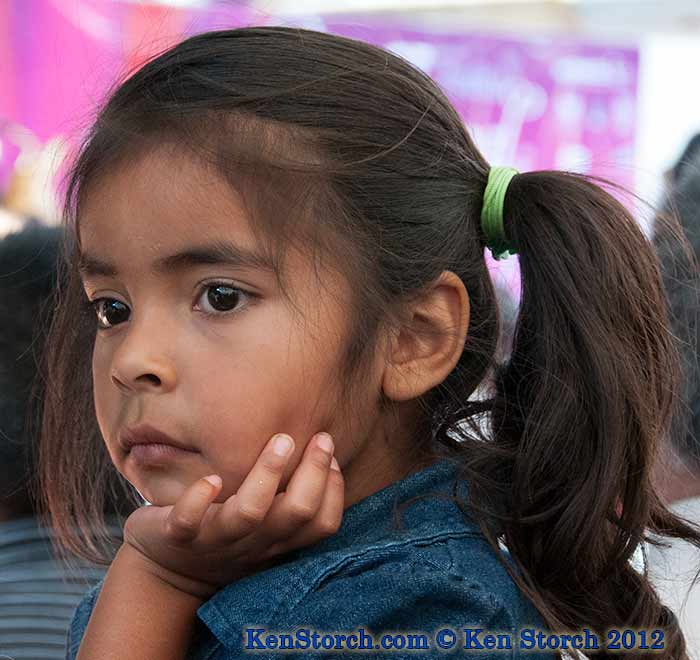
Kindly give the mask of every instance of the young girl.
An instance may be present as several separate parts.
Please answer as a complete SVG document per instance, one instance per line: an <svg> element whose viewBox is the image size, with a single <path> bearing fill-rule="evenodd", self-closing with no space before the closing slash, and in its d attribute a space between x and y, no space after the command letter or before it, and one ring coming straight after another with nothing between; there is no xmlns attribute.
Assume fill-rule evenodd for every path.
<svg viewBox="0 0 700 660"><path fill-rule="evenodd" d="M116 90L100 113L69 177L67 273L52 334L42 456L45 503L66 546L95 561L101 551L88 529L99 525L104 492L127 480L152 506L136 509L125 525L125 538L102 586L90 592L74 615L67 658L227 659L256 651L264 657L362 652L388 658L489 654L490 632L508 657L570 653L583 636L537 643L536 632L591 632L598 642L581 650L609 655L607 628L639 630L632 654L653 647L664 658L686 658L679 626L629 559L650 530L700 543L698 532L667 512L649 481L656 444L669 427L677 385L677 358L654 254L632 217L615 199L584 176L559 172L522 173L490 166L476 149L456 112L430 78L397 56L361 42L305 30L271 26L196 35L151 61ZM522 303L509 362L495 363L500 317L483 253L486 245L497 256L518 251L523 281Z"/></svg>

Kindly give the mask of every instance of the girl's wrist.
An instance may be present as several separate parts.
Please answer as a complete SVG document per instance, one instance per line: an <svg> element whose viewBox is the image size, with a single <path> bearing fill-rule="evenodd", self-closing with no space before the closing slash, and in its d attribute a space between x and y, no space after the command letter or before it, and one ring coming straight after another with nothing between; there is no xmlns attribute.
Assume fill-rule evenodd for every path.
<svg viewBox="0 0 700 660"><path fill-rule="evenodd" d="M166 589L171 589L175 597L193 600L193 604L201 604L210 598L218 591L218 587L208 583L181 575L159 564L148 557L135 547L127 542L124 542L118 551L114 560L129 566L131 570L135 570L153 579Z"/></svg>

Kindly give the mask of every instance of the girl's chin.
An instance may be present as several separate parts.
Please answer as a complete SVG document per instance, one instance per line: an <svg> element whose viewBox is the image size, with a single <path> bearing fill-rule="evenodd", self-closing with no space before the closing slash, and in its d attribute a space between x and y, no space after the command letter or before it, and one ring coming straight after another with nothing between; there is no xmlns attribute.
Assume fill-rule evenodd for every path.
<svg viewBox="0 0 700 660"><path fill-rule="evenodd" d="M245 479L245 475L241 475L235 472L223 472L210 467L205 467L203 473L200 465L196 470L165 469L134 470L132 466L127 465L125 470L120 470L121 474L134 488L145 502L151 505L160 506L174 505L182 496L186 489L193 485L197 480L209 474L218 474L223 477L223 488L214 501L216 503L222 503L235 494ZM283 480L277 492L284 490L287 480Z"/></svg>
<svg viewBox="0 0 700 660"><path fill-rule="evenodd" d="M153 475L149 477L140 477L138 481L129 480L132 485L137 491L146 504L157 506L165 506L174 505L180 498L187 488L187 484L180 480L171 476L161 475Z"/></svg>

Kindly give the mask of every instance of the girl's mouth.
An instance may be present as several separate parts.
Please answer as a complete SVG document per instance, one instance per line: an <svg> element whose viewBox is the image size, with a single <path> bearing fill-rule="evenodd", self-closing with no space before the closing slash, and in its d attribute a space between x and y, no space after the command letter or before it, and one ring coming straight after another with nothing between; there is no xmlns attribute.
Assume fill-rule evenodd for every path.
<svg viewBox="0 0 700 660"><path fill-rule="evenodd" d="M184 449L167 444L149 443L136 444L132 446L128 454L131 459L138 464L143 465L161 464L194 456L199 452Z"/></svg>
<svg viewBox="0 0 700 660"><path fill-rule="evenodd" d="M165 446L177 449L191 453L196 453L199 451L193 447L181 442L162 431L152 426L145 424L140 424L124 428L119 434L119 443L123 450L130 454L136 448L143 445L152 445Z"/></svg>

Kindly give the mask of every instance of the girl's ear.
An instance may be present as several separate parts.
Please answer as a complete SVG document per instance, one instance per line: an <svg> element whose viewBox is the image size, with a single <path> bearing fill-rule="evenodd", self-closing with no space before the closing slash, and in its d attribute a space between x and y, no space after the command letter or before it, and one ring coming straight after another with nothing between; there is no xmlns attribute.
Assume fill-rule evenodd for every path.
<svg viewBox="0 0 700 660"><path fill-rule="evenodd" d="M470 317L470 305L468 293L461 279L451 271L444 271L418 301L412 303L409 313L409 322L391 338L389 354L381 385L386 396L394 401L405 401L417 398L446 379L455 367L464 349Z"/></svg>

